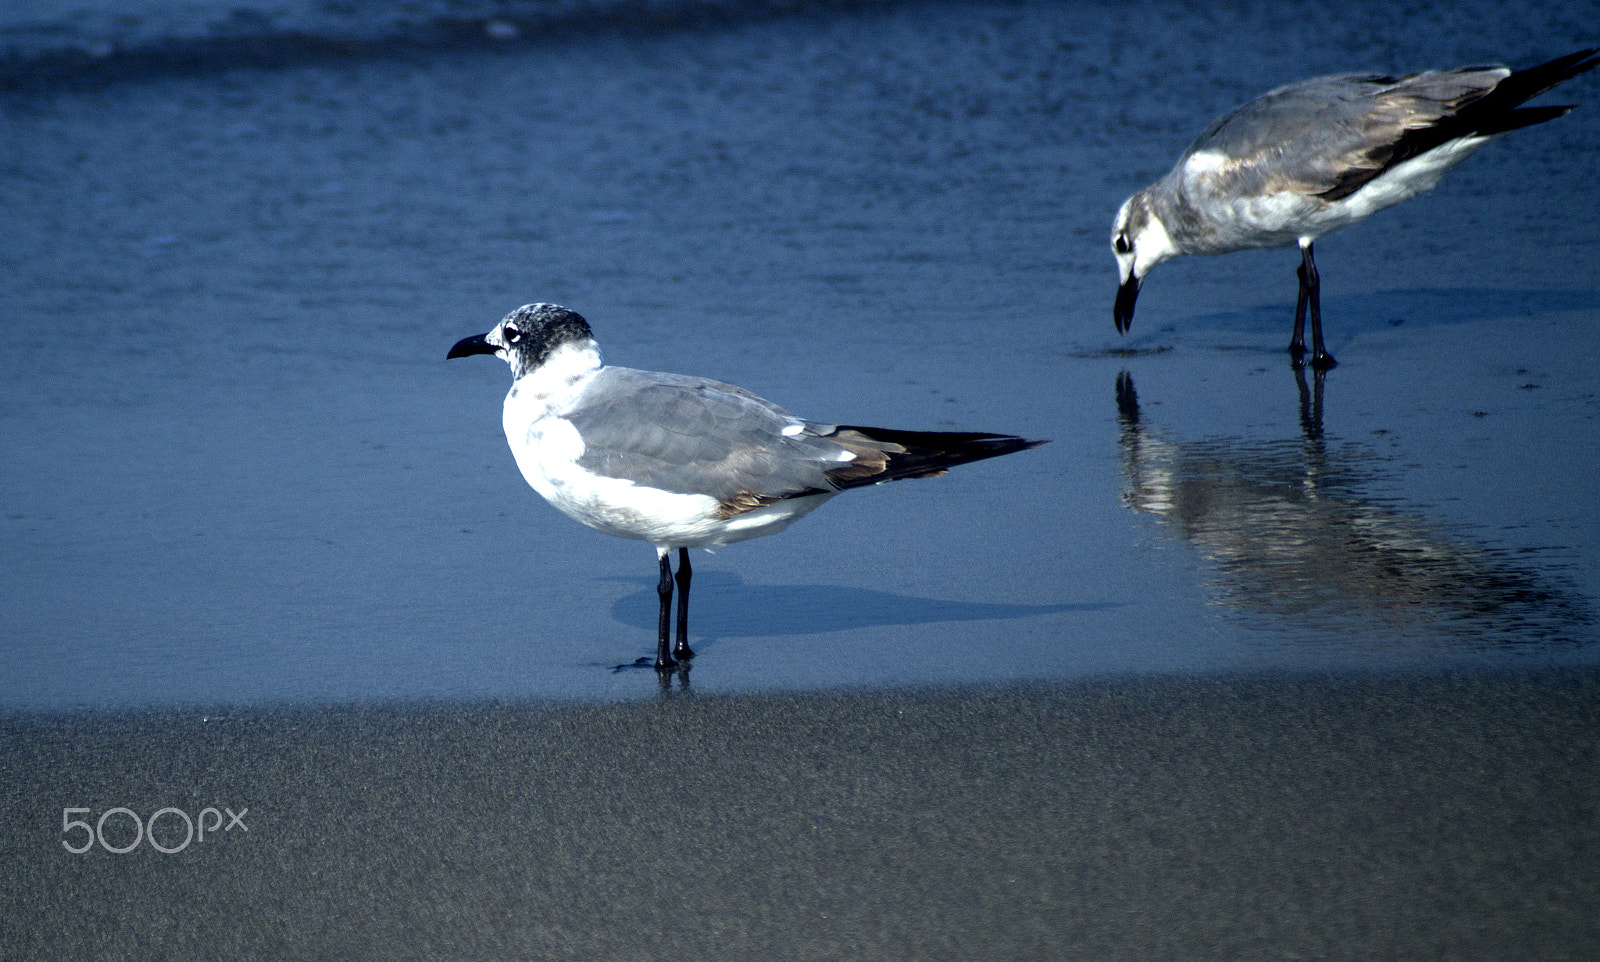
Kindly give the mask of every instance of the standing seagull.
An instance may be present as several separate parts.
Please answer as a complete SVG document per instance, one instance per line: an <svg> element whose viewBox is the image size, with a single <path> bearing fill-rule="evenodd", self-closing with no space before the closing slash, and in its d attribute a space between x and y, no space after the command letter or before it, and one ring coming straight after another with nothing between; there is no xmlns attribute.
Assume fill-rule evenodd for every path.
<svg viewBox="0 0 1600 962"><path fill-rule="evenodd" d="M460 340L448 351L447 358L493 353L507 362L515 378L504 405L502 425L524 479L543 497L570 518L607 534L646 541L656 546L660 571L657 670L665 670L694 655L687 643L687 606L691 575L688 548L717 546L778 532L844 489L899 479L937 476L953 465L999 456L1045 443L1006 435L904 431L809 422L736 386L701 378L602 365L597 344L585 319L563 306L528 304L507 315L492 331ZM669 619L674 579L668 556L678 548L677 645L669 652Z"/></svg>
<svg viewBox="0 0 1600 962"><path fill-rule="evenodd" d="M1423 72L1400 77L1351 74L1320 77L1281 87L1218 118L1191 144L1168 175L1130 197L1117 213L1111 242L1122 277L1113 312L1119 334L1129 329L1142 279L1153 266L1180 254L1221 254L1243 249L1299 245L1302 255L1294 332L1289 349L1298 365L1305 353L1304 322L1309 303L1313 341L1311 366L1322 370L1336 365L1322 340L1318 277L1311 245L1319 237L1433 188L1442 175L1489 141L1509 131L1565 115L1576 105L1518 108L1522 103L1596 66L1595 49L1588 49L1518 72L1496 65Z"/></svg>

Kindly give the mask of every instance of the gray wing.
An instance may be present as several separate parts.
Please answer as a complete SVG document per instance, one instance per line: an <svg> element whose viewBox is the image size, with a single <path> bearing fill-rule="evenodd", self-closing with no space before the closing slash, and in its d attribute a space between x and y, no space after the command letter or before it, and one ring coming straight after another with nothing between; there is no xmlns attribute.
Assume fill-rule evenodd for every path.
<svg viewBox="0 0 1600 962"><path fill-rule="evenodd" d="M701 494L720 500L729 515L789 497L839 490L827 476L854 458L848 448L824 437L834 426L808 424L772 403L730 384L692 377L606 366L595 376L566 417L578 431L586 447L578 465L596 473L671 492Z"/></svg>
<svg viewBox="0 0 1600 962"><path fill-rule="evenodd" d="M1337 200L1348 195L1389 167L1469 131L1452 132L1447 123L1466 107L1490 93L1511 72L1504 67L1469 67L1396 77L1350 74L1315 78L1279 88L1219 118L1195 140L1185 155L1185 162L1197 152L1221 156L1222 163L1201 174L1229 196L1251 196L1288 191Z"/></svg>

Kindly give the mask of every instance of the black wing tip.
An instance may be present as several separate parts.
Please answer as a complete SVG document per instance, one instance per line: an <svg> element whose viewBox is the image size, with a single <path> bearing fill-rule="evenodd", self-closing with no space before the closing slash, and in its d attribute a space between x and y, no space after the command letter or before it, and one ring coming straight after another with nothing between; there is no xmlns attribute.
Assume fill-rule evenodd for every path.
<svg viewBox="0 0 1600 962"><path fill-rule="evenodd" d="M1029 439L1017 436L1003 435L990 435L958 445L952 445L949 455L952 459L951 465L1001 456L1036 447L1048 443L1050 439Z"/></svg>
<svg viewBox="0 0 1600 962"><path fill-rule="evenodd" d="M1051 439L1030 439L1014 436L997 436L995 441L1005 448L1004 453L1029 449L1050 443Z"/></svg>
<svg viewBox="0 0 1600 962"><path fill-rule="evenodd" d="M1506 114L1502 123L1481 130L1482 133L1502 133L1564 117L1577 107L1577 104L1518 108Z"/></svg>
<svg viewBox="0 0 1600 962"><path fill-rule="evenodd" d="M947 460L944 466L948 467L1007 455L1040 446L1049 443L1049 439L1029 439L1017 436L1003 435L989 435L955 447L946 454Z"/></svg>
<svg viewBox="0 0 1600 962"><path fill-rule="evenodd" d="M1592 47L1576 51L1530 69L1535 70L1548 70L1560 74L1563 80L1585 72L1600 64L1600 47Z"/></svg>
<svg viewBox="0 0 1600 962"><path fill-rule="evenodd" d="M883 470L847 480L841 487L881 483L895 480L939 476L954 466L1002 456L1049 443L1049 439L1031 439L1010 435L981 432L935 432L888 429L851 425L839 425L835 432L852 431L874 441L898 446L902 451L886 454Z"/></svg>
<svg viewBox="0 0 1600 962"><path fill-rule="evenodd" d="M1328 201L1337 201L1349 196L1389 169L1451 141L1470 136L1492 137L1566 116L1577 104L1526 107L1522 104L1579 75L1600 65L1600 48L1587 48L1532 67L1514 71L1477 98L1468 100L1454 112L1447 112L1431 125L1410 129L1391 145L1387 153L1373 156L1373 164L1350 167L1332 187L1316 195Z"/></svg>
<svg viewBox="0 0 1600 962"><path fill-rule="evenodd" d="M1509 106L1516 106L1539 95L1600 65L1600 48L1590 47L1535 66L1515 71L1497 86L1495 93L1511 99Z"/></svg>
<svg viewBox="0 0 1600 962"><path fill-rule="evenodd" d="M954 449L963 447L999 444L1015 444L1024 447L1047 443L1049 439L1031 440L1019 436L988 432L958 432L924 431L894 429L857 425L836 425L830 436L846 430L857 432L874 440L898 444L914 448L941 448Z"/></svg>

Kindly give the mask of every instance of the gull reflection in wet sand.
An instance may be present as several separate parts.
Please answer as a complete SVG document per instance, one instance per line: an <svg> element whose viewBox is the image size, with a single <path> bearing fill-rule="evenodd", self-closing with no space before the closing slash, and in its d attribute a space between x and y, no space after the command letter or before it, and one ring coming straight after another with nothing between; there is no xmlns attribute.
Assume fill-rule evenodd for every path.
<svg viewBox="0 0 1600 962"><path fill-rule="evenodd" d="M1141 414L1131 375L1121 372L1116 383L1124 471L1123 504L1157 518L1176 538L1190 543L1211 564L1210 585L1214 603L1307 629L1392 636L1441 635L1455 642L1534 643L1593 641L1589 603L1562 581L1554 565L1471 541L1430 520L1420 507L1374 494L1386 480L1381 459L1350 445L1330 446L1322 433L1322 378L1309 387L1299 371L1302 436L1273 442L1224 437L1182 442L1147 424Z"/></svg>

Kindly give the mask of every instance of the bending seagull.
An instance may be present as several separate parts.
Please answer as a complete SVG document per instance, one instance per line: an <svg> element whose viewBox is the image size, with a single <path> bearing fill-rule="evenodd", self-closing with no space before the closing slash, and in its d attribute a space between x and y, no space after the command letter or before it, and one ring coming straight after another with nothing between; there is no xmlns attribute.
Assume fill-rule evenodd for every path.
<svg viewBox="0 0 1600 962"><path fill-rule="evenodd" d="M1046 442L995 434L904 431L810 422L738 387L706 379L603 365L589 325L578 313L553 304L530 304L511 312L490 332L462 339L449 350L447 358L493 353L509 363L514 379L503 409L503 428L522 475L541 496L569 517L603 533L650 542L658 551L660 607L656 667L665 670L694 655L687 643L687 607L691 575L688 548L717 546L779 532L844 489L901 479L938 476L953 465L999 456ZM669 653L669 619L674 581L669 555L678 549L677 642Z"/></svg>
<svg viewBox="0 0 1600 962"><path fill-rule="evenodd" d="M1319 77L1279 88L1217 119L1192 143L1165 177L1128 198L1117 214L1111 241L1122 277L1113 312L1119 334L1129 330L1141 281L1153 266L1180 254L1221 254L1243 249L1299 245L1302 255L1294 331L1289 349L1298 365L1305 353L1304 322L1309 305L1313 340L1311 365L1318 370L1336 365L1322 338L1318 277L1311 247L1317 238L1433 188L1444 173L1491 140L1511 130L1563 116L1575 105L1517 108L1527 100L1596 66L1591 48L1519 72L1500 66L1466 67L1396 77L1356 74Z"/></svg>

